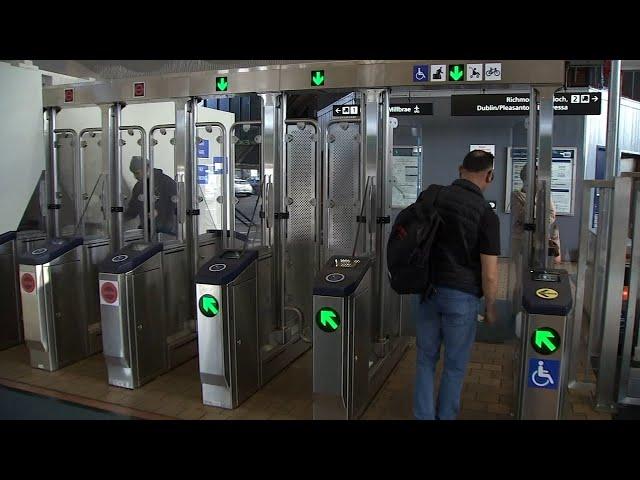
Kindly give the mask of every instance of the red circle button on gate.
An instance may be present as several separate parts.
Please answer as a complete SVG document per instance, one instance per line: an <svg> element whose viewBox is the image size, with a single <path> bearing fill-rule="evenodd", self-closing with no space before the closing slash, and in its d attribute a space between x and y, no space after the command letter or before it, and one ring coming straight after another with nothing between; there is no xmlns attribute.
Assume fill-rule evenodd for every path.
<svg viewBox="0 0 640 480"><path fill-rule="evenodd" d="M24 273L21 277L21 285L23 290L27 293L31 293L35 290L36 284L35 279L33 275L29 273Z"/></svg>
<svg viewBox="0 0 640 480"><path fill-rule="evenodd" d="M112 304L117 300L118 296L118 292L117 287L114 283L110 282L104 282L101 288L101 295L104 301L110 304Z"/></svg>

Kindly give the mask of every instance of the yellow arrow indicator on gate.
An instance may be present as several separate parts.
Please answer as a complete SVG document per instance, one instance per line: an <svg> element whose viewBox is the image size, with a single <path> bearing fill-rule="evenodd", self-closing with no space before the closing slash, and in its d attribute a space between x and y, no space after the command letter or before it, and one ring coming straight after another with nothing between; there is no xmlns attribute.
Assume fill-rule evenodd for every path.
<svg viewBox="0 0 640 480"><path fill-rule="evenodd" d="M549 288L541 288L537 290L536 289L536 294L539 298L546 299L553 299L557 298L559 294L556 290Z"/></svg>

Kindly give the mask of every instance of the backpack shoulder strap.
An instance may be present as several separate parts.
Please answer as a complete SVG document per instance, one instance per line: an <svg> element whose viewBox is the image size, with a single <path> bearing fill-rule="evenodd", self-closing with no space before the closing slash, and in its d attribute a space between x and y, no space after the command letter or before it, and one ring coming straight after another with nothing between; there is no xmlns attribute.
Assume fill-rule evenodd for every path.
<svg viewBox="0 0 640 480"><path fill-rule="evenodd" d="M441 185L432 184L425 190L420 194L417 200L418 203L424 203L428 205L435 205L440 193L445 187Z"/></svg>

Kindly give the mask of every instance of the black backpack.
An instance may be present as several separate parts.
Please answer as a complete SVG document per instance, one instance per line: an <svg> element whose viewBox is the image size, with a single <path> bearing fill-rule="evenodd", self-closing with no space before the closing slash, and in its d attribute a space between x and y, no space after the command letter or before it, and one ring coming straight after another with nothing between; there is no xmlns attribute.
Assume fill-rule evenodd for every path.
<svg viewBox="0 0 640 480"><path fill-rule="evenodd" d="M435 206L436 199L443 186L437 185L432 185L423 191L415 202L400 212L397 217L390 233L387 245L387 267L389 272L391 288L399 294L422 294L423 298L430 296L433 290L430 266L430 252L439 228L443 221Z"/></svg>

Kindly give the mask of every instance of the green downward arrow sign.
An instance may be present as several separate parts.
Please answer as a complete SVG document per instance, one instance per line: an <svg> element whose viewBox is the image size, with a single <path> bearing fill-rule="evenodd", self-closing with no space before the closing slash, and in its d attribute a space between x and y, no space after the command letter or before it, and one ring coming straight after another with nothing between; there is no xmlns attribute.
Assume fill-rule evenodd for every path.
<svg viewBox="0 0 640 480"><path fill-rule="evenodd" d="M450 66L449 73L450 76L453 81L457 81L461 79L464 74L464 70L462 65L452 65L454 66Z"/></svg>
<svg viewBox="0 0 640 480"><path fill-rule="evenodd" d="M216 86L216 90L219 91L226 91L228 87L228 84L227 77L217 77Z"/></svg>
<svg viewBox="0 0 640 480"><path fill-rule="evenodd" d="M313 86L319 86L324 84L325 76L324 77L324 72L323 70L319 70L317 71L312 71L312 75L311 77Z"/></svg>

